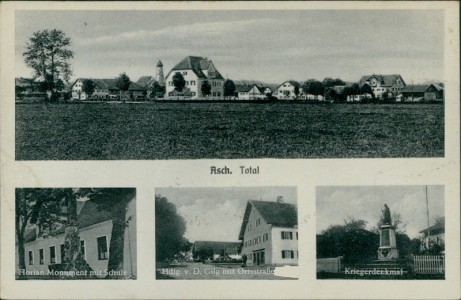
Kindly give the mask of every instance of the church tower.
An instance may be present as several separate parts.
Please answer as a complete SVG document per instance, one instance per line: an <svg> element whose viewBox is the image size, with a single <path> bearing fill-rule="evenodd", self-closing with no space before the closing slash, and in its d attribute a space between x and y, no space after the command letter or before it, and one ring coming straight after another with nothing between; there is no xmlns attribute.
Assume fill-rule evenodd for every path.
<svg viewBox="0 0 461 300"><path fill-rule="evenodd" d="M161 86L165 86L163 70L163 64L160 59L156 66L156 80L160 85Z"/></svg>

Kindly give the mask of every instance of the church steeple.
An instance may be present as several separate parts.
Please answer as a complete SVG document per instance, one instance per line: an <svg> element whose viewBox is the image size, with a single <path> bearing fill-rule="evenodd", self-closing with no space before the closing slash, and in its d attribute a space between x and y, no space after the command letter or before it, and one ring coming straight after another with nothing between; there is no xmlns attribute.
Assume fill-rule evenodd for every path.
<svg viewBox="0 0 461 300"><path fill-rule="evenodd" d="M162 86L166 85L165 84L164 82L163 67L163 63L159 60L156 66L156 79L158 83Z"/></svg>

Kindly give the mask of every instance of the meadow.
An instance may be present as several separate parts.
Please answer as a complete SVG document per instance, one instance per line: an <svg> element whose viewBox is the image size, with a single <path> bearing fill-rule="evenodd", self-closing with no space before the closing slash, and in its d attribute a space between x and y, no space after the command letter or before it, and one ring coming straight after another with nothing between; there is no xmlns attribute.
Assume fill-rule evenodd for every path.
<svg viewBox="0 0 461 300"><path fill-rule="evenodd" d="M130 104L126 103L112 104L105 103L91 104L16 104L16 160L115 160L200 159L213 158L226 159L249 158L386 158L409 157L444 157L444 106L439 104L326 104L286 103L159 103Z"/></svg>

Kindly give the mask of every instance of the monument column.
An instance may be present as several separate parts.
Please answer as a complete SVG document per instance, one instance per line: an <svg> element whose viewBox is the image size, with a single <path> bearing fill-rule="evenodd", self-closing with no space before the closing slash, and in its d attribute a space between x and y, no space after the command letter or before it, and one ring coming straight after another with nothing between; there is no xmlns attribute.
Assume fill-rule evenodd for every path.
<svg viewBox="0 0 461 300"><path fill-rule="evenodd" d="M390 211L387 205L385 203L382 211L383 215L382 219L382 223L379 228L380 232L380 246L378 250L378 259L382 261L392 261L398 259L399 255L396 244L395 228L392 224Z"/></svg>

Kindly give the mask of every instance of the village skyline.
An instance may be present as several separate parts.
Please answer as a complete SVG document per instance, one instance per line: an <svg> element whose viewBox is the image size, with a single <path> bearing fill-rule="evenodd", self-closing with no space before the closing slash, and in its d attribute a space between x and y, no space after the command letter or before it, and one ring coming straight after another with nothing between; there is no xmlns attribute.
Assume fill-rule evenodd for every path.
<svg viewBox="0 0 461 300"><path fill-rule="evenodd" d="M441 11L431 10L363 11L329 10L263 11L141 11L134 12L122 11L17 11L16 16L16 77L30 77L32 71L25 66L22 54L32 33L39 30L56 28L64 31L72 40L71 48L76 52L72 62L73 78L114 78L125 71L133 81L144 75L155 75L155 64L161 59L167 72L182 58L189 55L208 57L220 70L225 78L236 80L255 80L270 83L279 83L291 79L302 81L312 78L321 80L326 77L340 78L350 82L357 82L363 75L380 74L401 74L409 84L443 79L443 15ZM330 23L329 19L343 20L342 29ZM429 35L432 43L426 43Z"/></svg>

